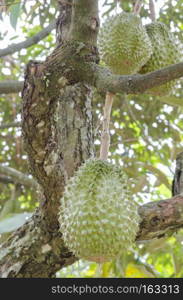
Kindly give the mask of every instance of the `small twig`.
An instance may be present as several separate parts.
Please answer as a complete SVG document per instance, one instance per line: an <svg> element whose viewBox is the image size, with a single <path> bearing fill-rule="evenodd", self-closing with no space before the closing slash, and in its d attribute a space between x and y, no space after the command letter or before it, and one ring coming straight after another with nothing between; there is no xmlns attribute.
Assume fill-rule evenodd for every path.
<svg viewBox="0 0 183 300"><path fill-rule="evenodd" d="M7 129L8 128L21 127L21 122L11 122L13 123L8 123L0 124L0 130Z"/></svg>
<svg viewBox="0 0 183 300"><path fill-rule="evenodd" d="M136 0L136 1L134 5L133 12L136 14L140 14L141 9L142 5L142 0Z"/></svg>
<svg viewBox="0 0 183 300"><path fill-rule="evenodd" d="M150 14L150 18L152 22L156 21L156 20L155 5L153 0L149 0L149 6Z"/></svg>
<svg viewBox="0 0 183 300"><path fill-rule="evenodd" d="M51 33L52 30L55 29L56 25L56 21L54 20L53 22L49 24L46 28L44 28L33 36L28 38L22 42L16 43L17 44L12 44L7 47L3 49L0 49L0 57L4 57L4 56L13 54L14 53L23 49L25 49L33 45L38 43L38 42L42 40Z"/></svg>
<svg viewBox="0 0 183 300"><path fill-rule="evenodd" d="M105 160L107 160L109 148L110 146L110 130L109 132L110 117L113 100L114 95L108 92L107 91L106 96L104 108L103 126L103 128L101 136L101 140L100 155L100 159Z"/></svg>
<svg viewBox="0 0 183 300"><path fill-rule="evenodd" d="M38 184L34 179L29 177L28 175L21 172L15 169L8 166L3 166L5 165L0 164L0 174L5 175L11 178L15 183L19 183L23 185L27 186L36 190L38 189Z"/></svg>

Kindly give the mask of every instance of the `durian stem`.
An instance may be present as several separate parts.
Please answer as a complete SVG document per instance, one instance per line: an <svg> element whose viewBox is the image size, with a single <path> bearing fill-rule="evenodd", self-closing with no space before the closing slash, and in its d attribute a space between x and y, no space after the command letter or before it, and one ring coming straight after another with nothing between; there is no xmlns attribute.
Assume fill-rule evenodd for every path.
<svg viewBox="0 0 183 300"><path fill-rule="evenodd" d="M150 14L150 18L152 22L156 21L156 20L155 5L153 0L149 0L149 6Z"/></svg>
<svg viewBox="0 0 183 300"><path fill-rule="evenodd" d="M108 156L108 153L110 145L110 130L109 132L110 117L112 106L114 96L115 95L108 92L106 94L104 109L103 123L103 127L101 137L100 157L101 160L107 160Z"/></svg>
<svg viewBox="0 0 183 300"><path fill-rule="evenodd" d="M138 13L139 15L141 10L142 4L142 0L136 0L135 4L134 5L133 12L138 15Z"/></svg>

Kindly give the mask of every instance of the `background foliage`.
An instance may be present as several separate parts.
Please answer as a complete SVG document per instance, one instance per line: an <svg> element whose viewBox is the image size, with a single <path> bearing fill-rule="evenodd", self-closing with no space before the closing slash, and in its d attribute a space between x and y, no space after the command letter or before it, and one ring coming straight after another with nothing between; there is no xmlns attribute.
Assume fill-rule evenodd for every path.
<svg viewBox="0 0 183 300"><path fill-rule="evenodd" d="M111 123L111 138L112 136L110 159L124 167L130 178L130 184L133 195L139 204L171 197L171 184L175 165L174 163L176 155L183 149L183 101L182 82L179 82L173 95L163 98L146 95L116 95L113 108ZM183 277L183 238L181 230L177 234L166 239L155 240L137 244L134 249L116 261L106 263L101 266L81 260L57 273L57 277ZM57 0L24 1L10 0L2 0L0 6L0 18L1 26L0 39L1 49L9 44L16 43L34 35L56 18ZM21 121L21 94L1 94L0 99L0 164L11 167L25 174L29 174L29 167L26 154L24 150L20 127L10 125ZM0 173L0 243L8 236L10 232L19 226L29 217L38 204L36 191L23 185ZM23 80L24 69L29 60L44 60L46 56L50 54L55 45L55 30L47 37L38 43L28 48L4 57L0 59L1 68L0 81L11 79L18 80ZM166 23L183 43L183 17L182 13L183 1L165 0L167 1L156 0L157 19ZM93 101L93 110L95 122L95 132L96 154L98 154L100 141L102 106L103 107L104 100L96 91ZM100 13L102 22L110 13L115 14L120 9L115 0L100 0ZM141 13L144 25L149 21L148 1L145 1ZM123 0L120 4L125 11L131 11L133 1Z"/></svg>

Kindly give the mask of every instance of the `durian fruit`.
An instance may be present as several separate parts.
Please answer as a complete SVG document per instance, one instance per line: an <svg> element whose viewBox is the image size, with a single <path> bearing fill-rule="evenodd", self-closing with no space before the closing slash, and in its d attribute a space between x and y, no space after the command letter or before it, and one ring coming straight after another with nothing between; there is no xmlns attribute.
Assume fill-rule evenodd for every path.
<svg viewBox="0 0 183 300"><path fill-rule="evenodd" d="M151 72L182 61L182 51L180 43L176 39L166 26L166 25L160 22L153 22L153 23L146 25L146 30L151 42L153 49L153 53L148 61L142 68L139 73L143 74L146 73ZM148 90L147 93L158 96L168 95L172 92L175 86L176 81L174 80L167 83L153 88Z"/></svg>
<svg viewBox="0 0 183 300"><path fill-rule="evenodd" d="M116 166L106 161L98 159L89 159L79 168L74 177L70 178L66 186L65 191L61 200L60 217L59 215L60 228L66 245L77 257L97 262L105 262L117 257L126 251L132 246L138 231L138 225L140 220L137 203L131 198L128 188L128 180L124 172L120 166Z"/></svg>
<svg viewBox="0 0 183 300"><path fill-rule="evenodd" d="M147 34L145 29L142 24L139 16L133 13L123 12L119 14L108 18L102 27L99 33L98 45L101 58L101 61L105 63L113 73L118 74L133 74L140 70L141 67L147 62L150 57L152 53L152 48L150 40Z"/></svg>

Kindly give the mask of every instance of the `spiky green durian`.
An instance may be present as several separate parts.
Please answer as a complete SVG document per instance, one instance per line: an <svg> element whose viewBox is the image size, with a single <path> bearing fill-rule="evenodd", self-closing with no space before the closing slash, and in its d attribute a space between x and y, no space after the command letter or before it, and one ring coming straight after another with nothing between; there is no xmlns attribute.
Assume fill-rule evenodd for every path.
<svg viewBox="0 0 183 300"><path fill-rule="evenodd" d="M122 12L122 13L108 18L102 27L99 33L99 37L98 41L99 51L101 56L101 60L110 68L113 73L118 74L133 74L140 70L141 67L147 62L150 57L152 53L152 48L151 43L146 31L141 22L140 17L135 14L131 13Z"/></svg>
<svg viewBox="0 0 183 300"><path fill-rule="evenodd" d="M166 26L166 25L160 22L153 22L153 23L146 25L146 30L151 42L153 49L153 53L148 61L142 68L139 73L143 73L142 74L154 71L165 67L169 65L177 63L182 61L182 52L180 44ZM171 93L175 87L176 81L174 80L162 85L153 88L148 90L147 93L160 96L167 95Z"/></svg>
<svg viewBox="0 0 183 300"><path fill-rule="evenodd" d="M110 260L118 256L128 250L133 244L138 230L139 218L137 205L130 196L127 177L120 166L116 166L105 161L94 159L89 159L79 168L74 177L70 178L67 185L61 201L61 206L59 219L60 227L66 246L78 257L97 262L102 262Z"/></svg>

